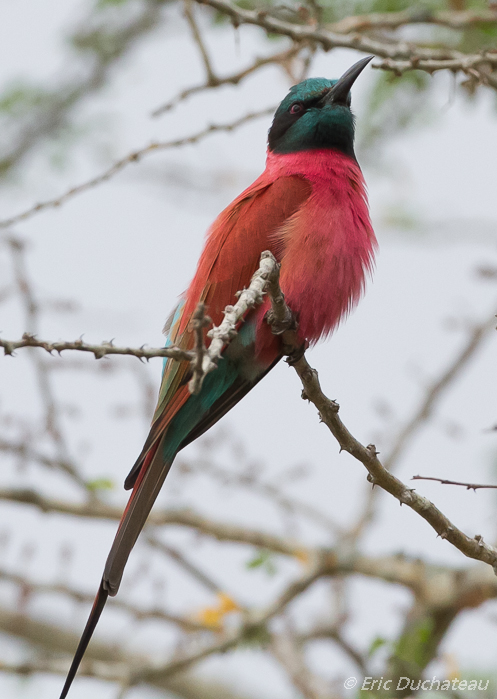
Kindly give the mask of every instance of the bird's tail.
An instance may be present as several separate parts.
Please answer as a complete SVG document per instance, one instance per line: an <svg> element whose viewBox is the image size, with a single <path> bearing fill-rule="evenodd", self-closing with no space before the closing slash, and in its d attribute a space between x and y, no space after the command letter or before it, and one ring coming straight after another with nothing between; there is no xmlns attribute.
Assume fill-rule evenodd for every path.
<svg viewBox="0 0 497 699"><path fill-rule="evenodd" d="M164 460L163 447L165 436L152 449L146 457L134 484L132 492L120 522L116 536L107 559L102 580L103 587L112 597L117 593L128 557L142 529L172 465L173 459Z"/></svg>
<svg viewBox="0 0 497 699"><path fill-rule="evenodd" d="M172 464L173 459L164 460L161 440L147 455L134 485L133 490L120 522L119 527L106 563L102 580L86 625L74 657L61 694L59 699L64 699L67 695L97 624L109 595L114 596L118 590L126 563L139 534L142 529Z"/></svg>
<svg viewBox="0 0 497 699"><path fill-rule="evenodd" d="M59 699L65 699L68 693L95 628L103 610L109 594L101 584L98 591L91 611L85 628L79 643L68 673L66 680Z"/></svg>

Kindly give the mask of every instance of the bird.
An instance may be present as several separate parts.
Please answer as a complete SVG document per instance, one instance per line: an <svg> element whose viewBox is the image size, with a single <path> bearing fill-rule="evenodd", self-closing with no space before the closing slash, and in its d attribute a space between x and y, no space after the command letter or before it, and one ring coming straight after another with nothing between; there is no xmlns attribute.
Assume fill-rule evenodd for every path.
<svg viewBox="0 0 497 699"><path fill-rule="evenodd" d="M263 251L269 250L281 265L280 286L298 323L298 338L309 346L330 335L360 299L373 266L377 244L369 214L365 182L354 152L355 118L351 110L351 86L374 56L369 56L357 62L338 79L308 78L291 88L276 111L268 133L266 170L219 215L210 228L193 279L165 325L166 344L192 350L195 341L191 318L201 302L216 326L221 322L224 308L234 302L236 292L248 286ZM66 698L108 597L116 595L129 556L178 452L209 429L250 391L284 356L282 341L266 322L269 301L247 312L234 340L224 348L218 368L207 375L197 396L189 392L190 362L165 359L156 409L145 445L126 479L124 488L132 491L117 530L92 609L59 698Z"/></svg>

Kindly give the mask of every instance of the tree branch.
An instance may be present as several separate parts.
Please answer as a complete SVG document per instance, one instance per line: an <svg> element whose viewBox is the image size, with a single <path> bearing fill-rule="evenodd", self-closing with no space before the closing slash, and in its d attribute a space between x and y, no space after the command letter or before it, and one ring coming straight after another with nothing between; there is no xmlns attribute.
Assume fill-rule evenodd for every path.
<svg viewBox="0 0 497 699"><path fill-rule="evenodd" d="M243 694L227 685L208 678L203 678L197 674L179 674L174 677L166 674L154 673L146 656L127 653L106 642L93 639L81 664L80 675L94 677L100 680L127 684L131 668L140 667L150 669L150 675L144 681L186 699L249 699L248 695ZM0 607L0 629L6 633L26 640L33 644L50 649L58 653L73 654L79 642L79 636L56 625L34 620L26 616ZM23 663L0 662L0 671L26 675L38 672L66 675L68 667L67 661L40 658Z"/></svg>
<svg viewBox="0 0 497 699"><path fill-rule="evenodd" d="M466 72L470 68L485 64L497 67L497 52L485 51L479 54L469 55L447 48L427 48L403 41L384 41L355 32L345 34L317 28L313 26L291 23L271 16L267 10L245 10L225 0L195 0L201 4L208 5L230 18L235 27L245 24L255 25L270 33L289 37L296 42L309 41L319 44L326 52L336 48L348 48L375 55L381 58L405 62L405 70L412 69L424 70L430 73L444 69ZM377 67L392 70L392 65L384 62Z"/></svg>
<svg viewBox="0 0 497 699"><path fill-rule="evenodd" d="M227 306L224 310L224 319L220 325L211 329L206 335L212 340L207 350L203 354L203 358L200 371L198 367L189 385L191 394L199 393L206 375L217 368L217 362L221 357L223 348L237 335L236 327L248 310L258 304L262 303L264 290L270 273L273 267L274 256L268 251L261 253L260 266L253 275L248 288L237 293L238 299L234 306Z"/></svg>
<svg viewBox="0 0 497 699"><path fill-rule="evenodd" d="M462 482L444 479L433 477L425 477L419 475L413 476L411 480L426 480L435 481L444 484L460 486L464 486L467 490L488 489L497 489L497 485L490 484L490 485L485 484L481 484Z"/></svg>
<svg viewBox="0 0 497 699"><path fill-rule="evenodd" d="M321 421L325 423L338 442L342 451L347 451L365 466L368 471L368 479L374 486L378 485L398 499L400 504L405 504L415 511L430 524L441 538L446 539L466 556L487 563L492 566L497 575L497 549L485 543L480 535L470 538L455 526L434 504L411 489L407 488L404 483L387 471L380 461L375 446L371 444L365 447L347 429L338 415L339 405L325 396L320 387L317 371L310 367L305 356L291 362L301 380L303 387L302 398L313 403L318 410ZM288 353L301 350L301 344L294 330L287 330L281 334L281 324L288 322L289 310L283 302L273 305L273 315L284 344L288 347ZM273 269L271 273L274 280L278 272L277 262L273 257ZM269 289L270 296L273 292L272 285Z"/></svg>
<svg viewBox="0 0 497 699"><path fill-rule="evenodd" d="M269 108L247 114L234 121L223 124L212 124L192 135L164 142L154 141L147 146L131 152L123 158L117 161L109 168L95 177L71 188L61 195L53 199L46 200L37 204L22 212L11 217L0 221L0 229L9 227L24 220L28 219L40 212L45 210L59 207L70 199L110 179L129 165L137 162L154 152L176 148L197 143L208 135L219 132L232 132L244 124L264 116L272 115L274 108Z"/></svg>
<svg viewBox="0 0 497 699"><path fill-rule="evenodd" d="M409 24L434 24L458 30L476 26L497 24L497 11L491 8L480 10L475 9L464 11L432 11L429 7L414 6L402 11L350 16L331 24L327 25L327 29L340 33L362 32L379 29L388 29L393 30Z"/></svg>
<svg viewBox="0 0 497 699"><path fill-rule="evenodd" d="M198 93L225 85L237 85L247 77L266 65L273 65L282 64L296 57L303 49L303 45L293 46L293 44L290 48L267 57L255 59L251 65L241 70L224 77L219 77L214 74L204 83L186 89L181 92L175 97L166 103L158 107L152 112L151 116L157 117L172 109L187 98Z"/></svg>
<svg viewBox="0 0 497 699"><path fill-rule="evenodd" d="M126 355L148 360L155 357L166 357L181 361L190 361L196 357L195 353L173 346L158 348L147 348L143 345L141 348L119 347L113 345L113 341L106 341L101 344L89 344L80 339L72 342L62 341L50 341L40 340L28 333L24 333L21 340L5 340L0 338L0 345L4 350L4 355L12 355L16 350L27 347L34 347L43 349L51 355L55 352L59 354L66 350L71 350L90 353L94 355L95 359L99 359L107 355Z"/></svg>

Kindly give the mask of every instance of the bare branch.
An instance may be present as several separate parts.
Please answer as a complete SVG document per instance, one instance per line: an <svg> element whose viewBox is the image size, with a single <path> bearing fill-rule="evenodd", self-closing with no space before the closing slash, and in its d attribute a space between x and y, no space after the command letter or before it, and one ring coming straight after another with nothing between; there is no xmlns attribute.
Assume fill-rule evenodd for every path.
<svg viewBox="0 0 497 699"><path fill-rule="evenodd" d="M374 445L364 446L352 436L338 416L339 405L329 399L323 394L319 384L317 373L303 357L295 363L294 367L302 381L305 397L313 403L319 411L321 419L328 427L339 443L342 450L347 451L364 465L369 473L368 480L374 485L378 485L398 499L400 504L405 504L415 511L430 524L440 537L448 541L466 556L490 564L497 573L497 549L483 542L481 536L469 537L460 530L431 502L406 486L401 481L386 470L379 460Z"/></svg>
<svg viewBox="0 0 497 699"><path fill-rule="evenodd" d="M489 334L495 327L495 311L492 312L487 319L474 327L463 347L439 378L430 386L417 410L401 431L383 464L387 470L391 471L408 443L420 428L431 416L436 405L442 394L460 374L475 354Z"/></svg>
<svg viewBox="0 0 497 699"><path fill-rule="evenodd" d="M224 77L218 77L213 73L207 82L189 88L184 90L168 102L157 108L152 112L151 116L157 117L174 108L181 102L193 95L211 89L226 85L237 85L247 77L266 65L281 65L294 58L302 51L303 45L292 45L290 48L267 57L261 58L256 58L254 62L248 67Z"/></svg>
<svg viewBox="0 0 497 699"><path fill-rule="evenodd" d="M132 674L131 684L167 677L190 668L202 660L212 655L225 652L235 647L245 639L250 637L259 630L263 629L272 618L280 613L300 594L307 589L321 576L325 573L325 561L317 556L314 563L299 579L292 581L276 600L263 611L246 612L246 617L239 629L226 635L226 637L217 642L153 670L140 670Z"/></svg>
<svg viewBox="0 0 497 699"><path fill-rule="evenodd" d="M210 591L216 594L220 594L224 591L218 584L196 565L189 560L185 555L170 545L154 537L149 536L146 541L153 548L161 552L179 564L179 566Z"/></svg>
<svg viewBox="0 0 497 699"><path fill-rule="evenodd" d="M195 356L191 363L193 376L190 382L189 389L192 394L197 394L200 390L203 379L203 366L206 350L204 339L204 328L211 324L211 319L205 316L205 307L203 303L199 303L192 317L192 323L195 340Z"/></svg>
<svg viewBox="0 0 497 699"><path fill-rule="evenodd" d="M0 345L4 350L4 355L12 355L16 350L27 347L35 347L43 349L50 354L54 352L60 354L65 350L71 350L90 353L94 355L95 359L99 359L107 355L126 355L148 360L155 357L166 357L181 361L190 361L195 358L195 353L173 346L158 348L148 348L144 346L140 348L120 347L114 346L110 340L98 345L86 343L81 339L72 342L62 341L50 341L40 340L28 333L24 333L21 340L5 340L0 338Z"/></svg>
<svg viewBox="0 0 497 699"><path fill-rule="evenodd" d="M467 556L491 564L497 571L497 550L483 542L481 537L470 538L456 527L429 501L407 487L380 463L374 445L365 447L351 435L338 416L339 405L328 399L321 391L316 371L312 369L303 356L291 361L304 386L303 397L311 401L319 410L321 419L329 427L343 450L348 451L368 469L370 482L381 487L398 499L401 504L406 504L420 514L437 532L441 537L446 539ZM278 273L278 265L273 255L267 251L261 254L260 266L252 278L249 288L241 292L236 305L225 308L225 317L221 325L209 331L212 341L203 361L203 376L216 367L215 359L221 356L221 351L236 331L236 325L250 307L261 302L263 292L271 278L269 292L273 299L272 322L277 324L277 333L282 335L284 345L302 352L294 330L284 330L285 322L290 328L294 317L286 306L282 292L275 289L274 275ZM81 506L58 503L55 510L82 514L92 508L92 504ZM24 491L24 500L42 507L50 507L50 502L36 494L27 495ZM254 543L253 537L247 542L247 532L238 530L236 538L247 543ZM109 510L99 503L96 506L104 516L109 516ZM486 323L474 336L474 344L486 328ZM226 528L218 532L220 538L226 538ZM259 540L258 545L272 550L273 546L267 546ZM167 518L167 512L162 514L162 524ZM284 545L285 553L290 548ZM11 491L11 499L16 499ZM5 492L0 496L6 499ZM15 495L21 497L19 490Z"/></svg>
<svg viewBox="0 0 497 699"><path fill-rule="evenodd" d="M184 0L183 4L185 17L189 25L194 41L198 48L202 58L207 77L207 84L212 85L216 85L216 79L210 60L207 49L204 42L194 15L192 4L192 0Z"/></svg>
<svg viewBox="0 0 497 699"><path fill-rule="evenodd" d="M497 53L483 51L479 54L469 55L459 54L452 58L442 59L432 58L420 59L416 53L406 59L394 59L386 58L378 64L374 64L371 68L393 72L396 76L400 76L406 72L413 70L422 70L431 74L443 70L449 70L454 73L461 71L478 84L482 84L497 90L497 80L485 70L486 65L494 70L497 66Z"/></svg>
<svg viewBox="0 0 497 699"><path fill-rule="evenodd" d="M365 659L359 651L355 648L345 639L336 625L319 625L307 633L298 635L298 641L303 644L315 640L328 639L334 641L357 666L366 675L366 663Z"/></svg>
<svg viewBox="0 0 497 699"><path fill-rule="evenodd" d="M182 674L174 677L166 673L160 674L154 671L147 658L139 654L129 654L109 643L93 639L80 668L80 675L94 677L104 681L127 684L131 668L143 668L143 681L187 699L249 699L247 695L242 694L228 685L197 675ZM35 645L50 649L59 653L72 654L77 647L79 636L56 625L31 619L25 615L0 607L0 631L25 639ZM66 675L68 667L67 661L41 658L24 663L15 663L0 661L0 671L28 675L38 671ZM146 670L150 671L145 679Z"/></svg>
<svg viewBox="0 0 497 699"><path fill-rule="evenodd" d="M484 341L495 326L495 313L491 312L487 320L475 326L472 330L465 344L436 381L429 387L424 395L420 404L412 416L401 429L395 439L383 462L385 469L390 472L394 470L401 456L411 441L426 422L430 419L437 404L448 387L452 385L475 355ZM377 491L372 490L360 516L352 531L352 535L356 538L373 516Z"/></svg>
<svg viewBox="0 0 497 699"><path fill-rule="evenodd" d="M352 15L332 24L327 25L327 29L334 32L342 33L361 32L379 29L396 29L409 24L434 24L458 30L476 26L497 24L497 11L492 8L480 10L475 9L464 11L433 11L427 7L413 6L408 9L398 12L376 13L361 15Z"/></svg>
<svg viewBox="0 0 497 699"><path fill-rule="evenodd" d="M267 32L289 37L296 42L309 41L318 44L326 51L336 48L348 48L375 55L384 59L405 62L405 70L412 69L424 70L430 73L444 69L467 72L471 68L486 64L497 67L497 53L492 51L483 51L479 54L469 55L447 48L427 48L403 41L384 41L356 32L342 34L313 26L291 23L271 16L267 10L249 10L243 9L226 0L195 0L200 3L212 7L230 18L235 26L246 24L259 26ZM385 62L378 67L391 70L393 65Z"/></svg>
<svg viewBox="0 0 497 699"><path fill-rule="evenodd" d="M189 385L191 393L199 393L205 376L217 367L217 362L221 356L223 348L237 335L236 327L248 310L258 304L262 303L264 290L269 275L274 265L274 258L270 252L263 252L260 259L260 265L252 277L249 287L238 293L238 300L234 306L227 306L224 311L224 319L220 325L211 329L207 334L211 341L210 345L203 358L201 374L197 373L191 381Z"/></svg>
<svg viewBox="0 0 497 699"><path fill-rule="evenodd" d="M482 537L478 535L473 538L469 537L460 530L431 502L406 486L397 478L387 471L378 458L378 453L374 445L363 446L347 429L338 415L339 405L325 396L320 387L317 371L311 368L304 356L291 362L303 384L303 398L313 403L318 410L321 421L325 423L337 440L342 451L347 451L365 466L369 473L368 480L374 485L378 485L398 499L401 505L405 504L415 511L432 526L441 538L446 539L466 556L485 562L492 566L497 575L497 549L483 542ZM287 330L282 333L283 343L296 351L302 348L294 330ZM276 321L288 315L285 309L280 305L279 312L275 315ZM273 268L270 273L278 267L273 256Z"/></svg>
<svg viewBox="0 0 497 699"><path fill-rule="evenodd" d="M417 476L413 476L411 480L426 480L435 481L444 484L462 486L469 490L486 489L497 489L497 485L477 484L473 483L461 482L450 480L433 477L425 477L418 475Z"/></svg>
<svg viewBox="0 0 497 699"><path fill-rule="evenodd" d="M217 522L188 509L182 510L153 510L147 521L147 526L175 525L188 527L221 541L228 541L241 543L287 555L298 556L307 549L303 544L261 531L231 524ZM5 488L0 490L0 500L35 506L43 512L49 512L93 519L99 519L119 521L122 515L122 508L91 499L81 504L45 497L36 491L27 489Z"/></svg>
<svg viewBox="0 0 497 699"><path fill-rule="evenodd" d="M259 118L271 115L274 111L273 107L247 114L234 121L223 124L211 124L193 135L165 142L154 141L144 148L133 151L100 174L93 178L73 187L58 197L41 202L18 214L0 221L0 229L9 227L24 220L28 219L40 212L49 209L58 207L75 196L95 187L100 184L110 179L130 164L138 162L143 158L155 152L176 148L197 143L208 135L219 132L232 132L244 124Z"/></svg>
<svg viewBox="0 0 497 699"><path fill-rule="evenodd" d="M94 593L89 594L82 592L63 584L45 584L26 579L25 577L0 568L0 580L8 582L22 588L31 594L38 595L61 595L70 599L75 602L90 605L94 602ZM110 602L110 606L122 610L137 620L142 621L151 619L171 623L181 628L186 632L211 631L212 629L199 622L189 618L171 614L159 608L151 609L141 609L118 598L113 598Z"/></svg>

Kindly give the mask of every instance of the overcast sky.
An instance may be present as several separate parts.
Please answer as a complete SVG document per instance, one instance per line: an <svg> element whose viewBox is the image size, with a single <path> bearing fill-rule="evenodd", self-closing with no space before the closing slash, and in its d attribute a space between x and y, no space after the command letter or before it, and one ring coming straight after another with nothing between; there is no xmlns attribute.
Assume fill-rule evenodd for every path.
<svg viewBox="0 0 497 699"><path fill-rule="evenodd" d="M438 76L433 123L387 145L383 157L392 169L365 168L372 213L380 244L377 268L361 305L331 339L309 352L309 362L319 370L323 389L342 406L342 420L363 443L374 441L385 452L397 425L411 414L428 382L436 377L465 340L467 321L488 318L497 302L496 286L480 280L474 270L481 264L497 264L497 215L495 207L495 95L483 93L471 107L457 91L453 97L449 77ZM100 187L16 227L15 232L31 240L28 268L42 297L76 299L81 306L77 314L44 316L42 337L72 339L84 332L87 341L115 338L117 344L160 345L163 321L193 274L206 229L218 212L263 170L268 119L262 119L230 135L212 135L197 146L151 156ZM159 120L149 118L153 108L203 77L198 57L173 16L170 26L137 48L116 71L108 88L81 106L78 124L91 130L73 150L64 170L49 168L45 154L32 159L22 179L10 183L0 204L2 218L98 173L113 160L152 140L191 134L207 123L226 121L253 110L279 103L289 86L281 73L271 67L239 89L229 88L192 98ZM264 461L273 476L286 467L302 463L312 466L312 477L294 485L292 490L343 522L352 522L367 489L364 468L339 449L311 406L300 400L300 386L295 373L281 364L221 424L243 441L252 459ZM416 439L400 465L399 476L405 480L418 473L478 482L495 479L496 433L485 431L497 421L495 381L496 338L491 337L458 383L446 394L429 429ZM57 386L63 396L81 408L81 420L69 424L75 451L91 440L92 448L82 460L89 477L111 476L120 484L140 450L148 428L142 420L106 420L110 408L127 400L133 378L74 378L62 373ZM0 3L0 86L20 77L47 82L67 73L71 65L63 39L85 5L78 2L4 2ZM52 580L57 571L52 541L80 542L69 580L86 591L95 590L116 525L88 525L1 504L0 523L15 532L3 562L17 569L23 545L39 534L39 547L28 572L37 579ZM384 494L380 516L365 541L365 549L373 553L401 551L460 566L470 564L416 515ZM192 505L223 520L236 520L267 528L282 528L270 507L257 508L244 493L229 496L199 479L182 489L173 470L160 501L173 506ZM393 635L409 596L379 583L355 582L357 619L350 626L350 637L365 648L375 635ZM444 642L444 652L455 654L463 667L492 667L497 653L496 603L462 616ZM417 490L431 499L469 535L480 534L490 541L495 534L494 495L419 482ZM211 661L210 670L244 682L257 696L278 699L289 696L279 674L266 667L262 677L252 671L256 660L247 652ZM238 46L228 27L210 31L210 45L221 73L270 50L254 28L240 30ZM1 399L18 412L35 410L33 381L21 356L0 361ZM238 568L248 553L221 558L210 544L192 549L202 564L238 590ZM0 676L0 695L29 699L49 699L61 678L38 678L25 684ZM334 52L317 58L312 74L336 77L357 58L351 52ZM170 573L167 598L182 610L199 604L198 589L180 584ZM63 496L73 492L59 477L32 469L23 476L26 482ZM16 337L26 329L15 305L0 306L0 328L4 337ZM263 602L272 583L254 573L252 586L242 592L247 603ZM386 224L392 209L405 210L418 225L408 232ZM359 116L373 71L365 70L354 92L354 106ZM330 673L344 669L344 658L316 654L316 662ZM88 610L57 609L67 623L82 628ZM94 699L111 699L112 688L91 683ZM14 467L2 469L2 485L20 482ZM153 629L129 641L131 647L151 644ZM394 416L388 425L374 408L387 402ZM76 682L72 697L83 699L90 683ZM108 615L107 632L123 628L123 621ZM160 360L145 368L159 384ZM141 559L138 546L128 572L130 578ZM320 590L306 602L319 610ZM38 609L41 616L55 613L48 603ZM177 540L191 546L190 538L181 533ZM307 535L317 542L322 534L311 530ZM203 446L194 444L188 451L197 455ZM121 490L111 496L124 503Z"/></svg>

